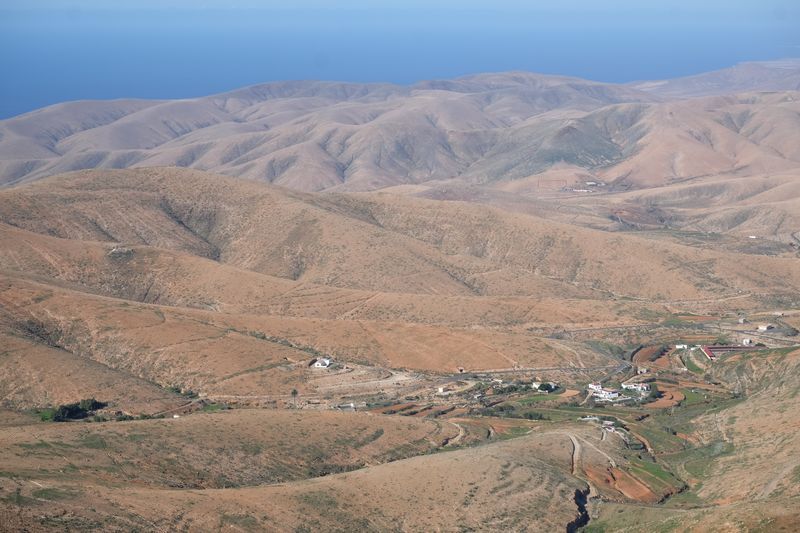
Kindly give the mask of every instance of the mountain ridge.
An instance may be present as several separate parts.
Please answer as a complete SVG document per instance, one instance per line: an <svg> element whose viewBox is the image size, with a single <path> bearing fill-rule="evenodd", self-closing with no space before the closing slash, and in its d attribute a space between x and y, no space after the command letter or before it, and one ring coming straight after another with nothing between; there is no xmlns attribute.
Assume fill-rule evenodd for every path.
<svg viewBox="0 0 800 533"><path fill-rule="evenodd" d="M791 140L800 134L800 124L791 121L800 96L792 92L682 99L662 98L652 86L647 92L631 86L520 72L505 72L403 85L305 81L261 84L206 97L180 100L137 100L65 102L0 122L0 187L79 169L172 166L193 168L282 185L297 190L367 191L403 185L432 185L449 182L498 186L523 179L577 186L584 180L607 182L616 188L645 188L684 178L728 172L778 171L796 168L800 159L791 141L764 144L749 132L767 129L756 122L783 113L783 136ZM759 86L755 83L736 86L739 92ZM741 143L751 155L740 162Z"/></svg>

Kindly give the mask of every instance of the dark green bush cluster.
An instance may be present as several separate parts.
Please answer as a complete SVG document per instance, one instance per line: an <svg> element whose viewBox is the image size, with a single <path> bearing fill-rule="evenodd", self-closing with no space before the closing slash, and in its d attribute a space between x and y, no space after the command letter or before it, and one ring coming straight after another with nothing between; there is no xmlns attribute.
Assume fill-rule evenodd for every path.
<svg viewBox="0 0 800 533"><path fill-rule="evenodd" d="M538 388L539 391L545 392L549 393L554 391L557 390L557 386L555 386L550 383L541 383Z"/></svg>
<svg viewBox="0 0 800 533"><path fill-rule="evenodd" d="M54 409L48 409L41 412L41 418L45 421L51 421L61 422L86 418L95 411L106 407L107 403L98 401L93 398L80 400L79 402L61 405Z"/></svg>

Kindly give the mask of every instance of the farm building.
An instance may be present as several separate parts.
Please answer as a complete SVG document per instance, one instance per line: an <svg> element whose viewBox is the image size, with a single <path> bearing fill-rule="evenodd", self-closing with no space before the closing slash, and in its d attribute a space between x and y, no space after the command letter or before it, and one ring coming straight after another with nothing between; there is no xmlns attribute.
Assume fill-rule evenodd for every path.
<svg viewBox="0 0 800 533"><path fill-rule="evenodd" d="M774 325L770 324L762 324L764 325L759 325L757 329L761 332L765 332L769 330L774 329Z"/></svg>
<svg viewBox="0 0 800 533"><path fill-rule="evenodd" d="M650 391L650 386L646 383L624 383L620 386L626 390L635 390L641 393Z"/></svg>
<svg viewBox="0 0 800 533"><path fill-rule="evenodd" d="M318 358L314 360L313 360L310 366L314 368L329 368L332 362L331 359L327 358Z"/></svg>
<svg viewBox="0 0 800 533"><path fill-rule="evenodd" d="M602 389L598 391L593 391L592 395L596 397L599 401L608 401L616 399L619 397L619 392L615 390L607 389Z"/></svg>
<svg viewBox="0 0 800 533"><path fill-rule="evenodd" d="M750 345L746 346L736 345L708 345L706 346L701 346L701 350L708 359L713 361L717 359L720 355L732 352L741 351L747 351L757 349L757 347Z"/></svg>

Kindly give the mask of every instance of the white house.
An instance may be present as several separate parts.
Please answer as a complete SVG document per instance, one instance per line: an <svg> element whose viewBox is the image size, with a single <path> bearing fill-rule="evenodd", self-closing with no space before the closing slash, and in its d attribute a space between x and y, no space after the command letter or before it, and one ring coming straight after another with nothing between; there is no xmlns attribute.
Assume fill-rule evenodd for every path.
<svg viewBox="0 0 800 533"><path fill-rule="evenodd" d="M593 396L597 397L598 400L605 401L616 399L619 397L618 391L614 390L605 389L601 389L601 390L593 392Z"/></svg>
<svg viewBox="0 0 800 533"><path fill-rule="evenodd" d="M647 383L622 383L622 388L626 390L634 390L640 392L640 393L649 391L651 389Z"/></svg>
<svg viewBox="0 0 800 533"><path fill-rule="evenodd" d="M688 347L688 345L686 344L676 344L675 347L675 349L679 350L682 349L687 349Z"/></svg>
<svg viewBox="0 0 800 533"><path fill-rule="evenodd" d="M753 344L753 343L752 339L748 338L746 338L742 340L742 345L747 346L749 346Z"/></svg>
<svg viewBox="0 0 800 533"><path fill-rule="evenodd" d="M315 368L328 368L331 364L332 361L328 358L319 358L314 361L313 366Z"/></svg>
<svg viewBox="0 0 800 533"><path fill-rule="evenodd" d="M771 324L767 324L763 325L759 325L757 329L759 330L757 331L764 332L775 328L774 327L772 324Z"/></svg>
<svg viewBox="0 0 800 533"><path fill-rule="evenodd" d="M601 385L598 383L590 383L590 384L586 386L589 391L598 392L603 390Z"/></svg>

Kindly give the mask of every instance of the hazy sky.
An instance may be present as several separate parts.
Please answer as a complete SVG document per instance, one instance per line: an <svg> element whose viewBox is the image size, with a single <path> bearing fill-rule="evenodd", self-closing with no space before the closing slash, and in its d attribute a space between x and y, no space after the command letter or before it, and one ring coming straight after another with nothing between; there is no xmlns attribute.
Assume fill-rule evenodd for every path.
<svg viewBox="0 0 800 533"><path fill-rule="evenodd" d="M470 73L519 69L619 82L680 76L729 66L739 61L800 57L800 0L723 1L719 0L588 0L526 1L429 0L351 1L319 0L276 1L130 0L0 0L0 119L49 104L74 99L134 97L167 98L200 96L261 82L288 79L318 79L410 83L421 79L446 78Z"/></svg>

